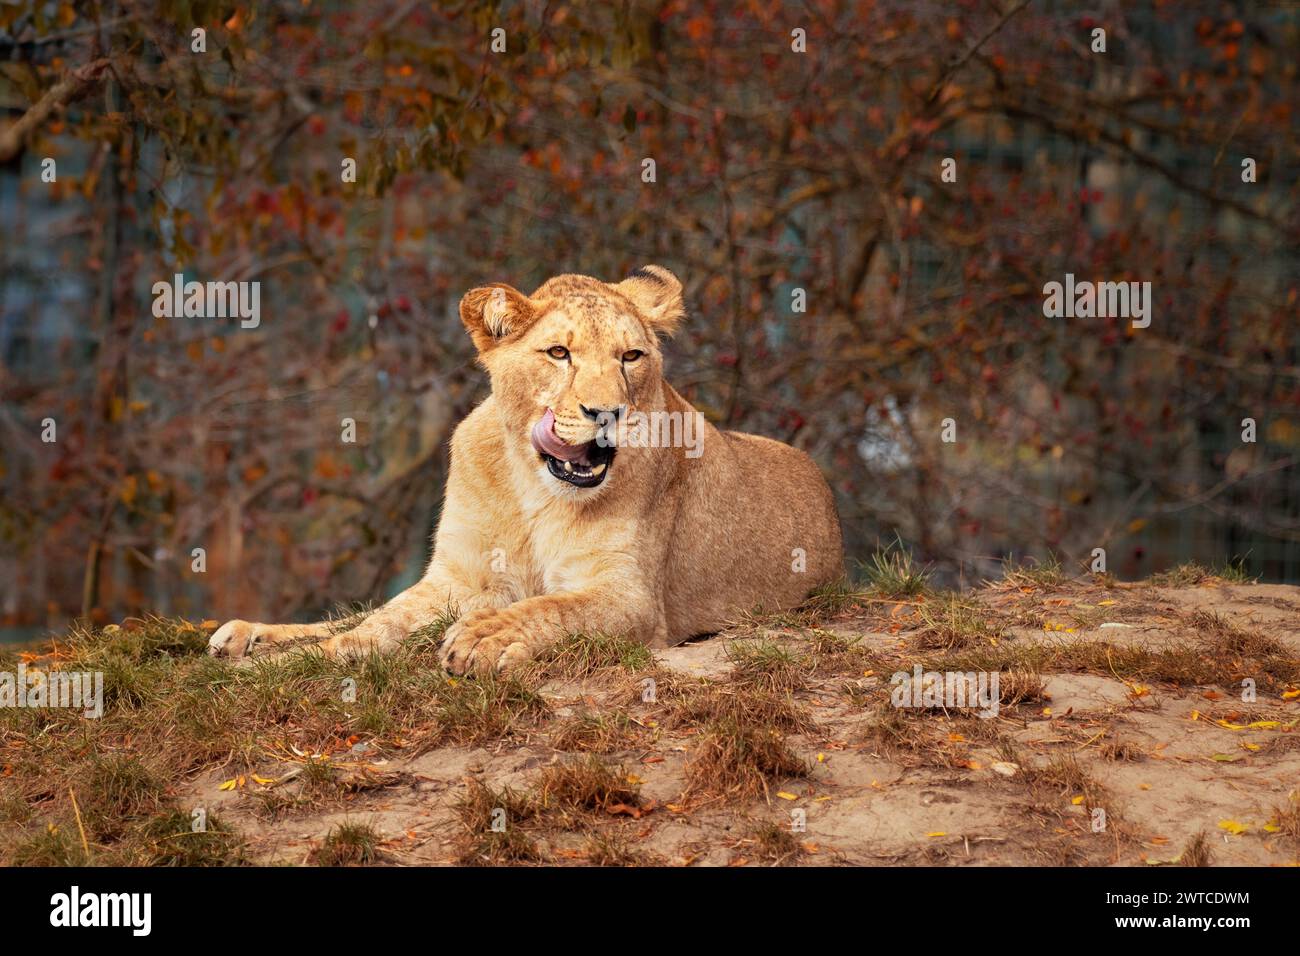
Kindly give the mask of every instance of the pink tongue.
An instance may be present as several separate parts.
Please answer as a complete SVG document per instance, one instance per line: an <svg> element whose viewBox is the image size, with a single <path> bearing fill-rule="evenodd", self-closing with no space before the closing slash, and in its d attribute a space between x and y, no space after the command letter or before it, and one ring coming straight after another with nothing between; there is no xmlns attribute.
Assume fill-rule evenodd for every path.
<svg viewBox="0 0 1300 956"><path fill-rule="evenodd" d="M576 446L564 443L554 432L554 413L549 407L541 420L533 426L531 433L531 442L535 449L560 460L574 462L585 459L590 443Z"/></svg>

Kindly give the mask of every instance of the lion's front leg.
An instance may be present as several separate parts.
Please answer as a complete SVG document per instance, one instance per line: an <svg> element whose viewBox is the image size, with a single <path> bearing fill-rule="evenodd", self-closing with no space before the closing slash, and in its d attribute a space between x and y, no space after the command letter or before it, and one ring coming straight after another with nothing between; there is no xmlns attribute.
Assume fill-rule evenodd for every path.
<svg viewBox="0 0 1300 956"><path fill-rule="evenodd" d="M389 650L420 628L433 622L448 611L461 615L483 608L500 607L510 603L516 596L509 587L475 586L436 571L370 614L355 627L340 631L337 623L302 625L265 625L233 620L222 626L209 641L209 653L238 660L298 647L319 652L331 657L350 658Z"/></svg>
<svg viewBox="0 0 1300 956"><path fill-rule="evenodd" d="M534 658L544 647L572 633L603 633L623 635L648 642L655 631L651 601L637 589L628 589L625 585L616 589L596 587L529 598L499 609L482 609L466 616L448 628L441 650L441 660L447 669L456 674L502 672Z"/></svg>
<svg viewBox="0 0 1300 956"><path fill-rule="evenodd" d="M243 658L283 649L285 644L323 639L330 634L329 622L311 624L283 625L264 624L238 620L231 620L222 625L210 637L207 648L210 655L234 658Z"/></svg>

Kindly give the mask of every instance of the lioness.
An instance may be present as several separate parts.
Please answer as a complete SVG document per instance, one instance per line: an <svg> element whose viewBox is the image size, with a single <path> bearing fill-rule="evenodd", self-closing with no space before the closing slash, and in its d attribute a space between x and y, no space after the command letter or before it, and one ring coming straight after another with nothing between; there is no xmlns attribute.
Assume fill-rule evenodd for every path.
<svg viewBox="0 0 1300 956"><path fill-rule="evenodd" d="M740 610L797 606L812 589L842 575L841 535L831 490L807 454L771 439L712 428L663 378L658 336L671 334L684 314L681 282L663 267L646 266L614 285L576 274L553 277L529 297L503 283L471 290L460 302L460 315L491 378L492 394L457 427L452 438L449 476L432 558L422 579L348 631L331 635L329 625L263 625L234 619L212 634L209 653L237 658L307 641L328 655L350 656L391 647L451 606L461 615L445 632L440 659L452 673L501 671L528 660L549 643L571 633L617 633L657 647L715 631Z"/></svg>

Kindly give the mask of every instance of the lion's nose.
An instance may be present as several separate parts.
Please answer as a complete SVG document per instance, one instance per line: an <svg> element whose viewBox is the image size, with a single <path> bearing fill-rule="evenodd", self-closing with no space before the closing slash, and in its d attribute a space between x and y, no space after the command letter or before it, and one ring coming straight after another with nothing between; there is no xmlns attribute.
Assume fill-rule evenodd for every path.
<svg viewBox="0 0 1300 956"><path fill-rule="evenodd" d="M579 406L583 414L589 419L594 422L607 421L617 421L624 413L626 406L622 405L607 409L595 408L589 408L581 403Z"/></svg>

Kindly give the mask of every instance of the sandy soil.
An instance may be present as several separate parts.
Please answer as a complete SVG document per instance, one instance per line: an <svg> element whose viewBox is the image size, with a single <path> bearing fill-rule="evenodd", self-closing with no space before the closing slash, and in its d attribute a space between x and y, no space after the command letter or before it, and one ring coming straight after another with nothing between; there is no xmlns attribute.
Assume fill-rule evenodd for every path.
<svg viewBox="0 0 1300 956"><path fill-rule="evenodd" d="M637 675L598 673L583 681L551 681L542 688L554 712L538 729L504 738L490 747L437 749L417 755L353 753L333 764L366 780L366 788L321 805L268 817L259 790L294 791L292 763L269 759L257 776L281 782L223 789L221 772L194 780L185 799L210 807L244 834L256 861L307 863L331 827L342 822L366 822L381 834L385 862L408 866L464 862L466 830L454 808L472 780L526 791L545 767L567 756L550 745L554 728L579 715L625 712L634 720L624 746L599 754L640 788L641 806L592 811L580 826L539 826L531 833L550 863L589 862L592 834L611 834L641 862L675 865L843 864L1050 865L1187 865L1184 853L1199 835L1213 865L1297 865L1300 841L1274 819L1300 785L1300 698L1292 685L1260 679L1257 700L1242 702L1240 682L1193 685L1064 666L1043 670L1044 694L982 720L965 711L932 709L905 715L905 744L888 743L870 729L889 697L891 674L937 654L925 646L917 601L859 603L816 624L821 631L858 641L873 661L868 667L818 667L791 693L814 720L810 732L788 736L787 744L811 768L807 777L770 780L767 794L739 801L724 794L685 794L685 766L698 742L698 727L663 727L672 689L641 702ZM1193 587L1063 585L1049 588L999 586L970 595L992 619L1011 622L1003 635L977 640L978 649L1017 649L1103 640L1119 648L1197 648L1201 654L1221 654L1196 611L1213 612L1228 626L1278 642L1292 659L1300 658L1300 587L1229 584L1216 581ZM658 653L664 674L716 681L709 693L730 693L735 642L771 641L802 654L813 628L752 625ZM785 851L772 851L754 833L764 822L795 835ZM1089 783L1087 788L1041 770L1071 757Z"/></svg>

